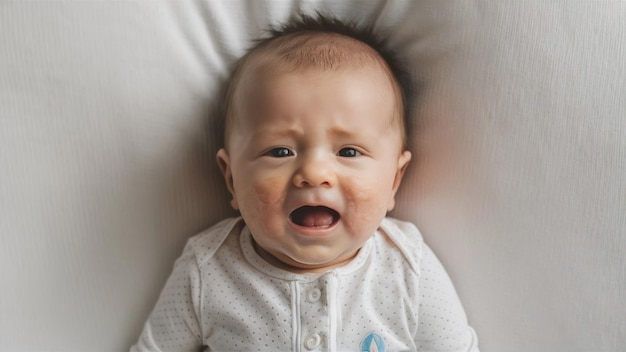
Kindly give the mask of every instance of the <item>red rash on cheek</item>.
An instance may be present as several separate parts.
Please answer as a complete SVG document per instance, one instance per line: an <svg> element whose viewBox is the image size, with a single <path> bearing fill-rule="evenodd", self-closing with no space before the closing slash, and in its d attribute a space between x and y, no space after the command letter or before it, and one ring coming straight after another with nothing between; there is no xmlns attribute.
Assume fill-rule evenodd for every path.
<svg viewBox="0 0 626 352"><path fill-rule="evenodd" d="M283 181L276 177L277 178L268 178L261 180L256 181L252 186L252 190L259 202L267 206L281 203L285 196L284 181Z"/></svg>
<svg viewBox="0 0 626 352"><path fill-rule="evenodd" d="M347 183L351 186L344 189L344 193L348 209L352 214L357 223L366 223L372 217L383 217L387 211L387 197L388 193L391 189L392 185L386 186L380 184L381 180L373 180L365 178L353 178Z"/></svg>
<svg viewBox="0 0 626 352"><path fill-rule="evenodd" d="M378 195L378 190L371 186L373 184L371 180L365 180L352 177L347 184L351 185L344 192L347 201L358 204L361 203L365 203L371 200L376 198Z"/></svg>

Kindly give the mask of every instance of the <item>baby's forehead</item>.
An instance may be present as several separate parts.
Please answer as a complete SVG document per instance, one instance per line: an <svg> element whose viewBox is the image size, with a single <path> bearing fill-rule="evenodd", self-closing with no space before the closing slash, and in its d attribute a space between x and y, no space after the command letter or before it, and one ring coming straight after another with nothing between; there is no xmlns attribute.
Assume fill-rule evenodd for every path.
<svg viewBox="0 0 626 352"><path fill-rule="evenodd" d="M237 125L238 105L250 98L248 95L250 83L259 83L265 79L287 74L297 74L307 72L338 72L359 75L366 75L368 81L382 89L386 86L393 92L395 112L391 122L398 121L404 138L405 131L404 112L404 100L401 86L388 64L378 51L366 43L355 38L332 32L295 32L260 44L242 58L231 80L228 91L225 136L228 137L233 127Z"/></svg>

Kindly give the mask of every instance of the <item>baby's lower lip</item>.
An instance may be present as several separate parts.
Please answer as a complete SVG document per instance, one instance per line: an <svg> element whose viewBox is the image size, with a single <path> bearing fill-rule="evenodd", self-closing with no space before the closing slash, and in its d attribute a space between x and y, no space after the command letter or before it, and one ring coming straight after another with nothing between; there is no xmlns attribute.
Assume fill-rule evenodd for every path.
<svg viewBox="0 0 626 352"><path fill-rule="evenodd" d="M313 229L323 229L331 227L338 222L340 217L337 211L324 206L303 206L294 210L289 217L292 223L298 226Z"/></svg>

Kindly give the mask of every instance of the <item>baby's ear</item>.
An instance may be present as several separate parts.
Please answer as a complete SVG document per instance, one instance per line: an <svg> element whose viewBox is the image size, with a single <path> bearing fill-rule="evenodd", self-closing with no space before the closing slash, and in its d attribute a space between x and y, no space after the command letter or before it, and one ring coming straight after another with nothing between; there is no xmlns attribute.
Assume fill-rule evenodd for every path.
<svg viewBox="0 0 626 352"><path fill-rule="evenodd" d="M411 151L406 150L401 153L398 159L398 162L392 190L391 196L388 202L388 211L392 211L395 206L395 196L398 189L400 185L407 168L412 157Z"/></svg>
<svg viewBox="0 0 626 352"><path fill-rule="evenodd" d="M231 169L230 158L226 150L222 148L216 153L217 162L219 166L226 183L226 185L232 197L231 202L231 206L236 210L238 210L238 206L234 187L234 183Z"/></svg>

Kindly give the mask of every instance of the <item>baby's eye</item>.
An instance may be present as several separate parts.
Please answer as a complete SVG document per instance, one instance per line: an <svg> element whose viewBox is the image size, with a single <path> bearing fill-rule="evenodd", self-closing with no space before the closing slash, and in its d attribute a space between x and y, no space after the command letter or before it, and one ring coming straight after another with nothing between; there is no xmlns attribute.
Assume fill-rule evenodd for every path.
<svg viewBox="0 0 626 352"><path fill-rule="evenodd" d="M293 156L294 154L290 149L283 147L279 147L269 150L265 155L277 158L281 158L286 157Z"/></svg>
<svg viewBox="0 0 626 352"><path fill-rule="evenodd" d="M344 147L346 148L342 148L338 153L338 156L343 157L347 157L351 158L352 157L356 157L362 155L359 151L353 148L348 147Z"/></svg>

